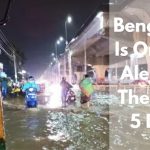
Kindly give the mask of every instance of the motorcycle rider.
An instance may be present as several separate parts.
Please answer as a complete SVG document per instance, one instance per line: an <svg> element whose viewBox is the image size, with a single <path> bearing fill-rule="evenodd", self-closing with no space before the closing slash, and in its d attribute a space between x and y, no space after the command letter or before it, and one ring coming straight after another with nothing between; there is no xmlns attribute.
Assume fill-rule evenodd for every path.
<svg viewBox="0 0 150 150"><path fill-rule="evenodd" d="M25 91L29 89L29 88L33 88L36 89L37 92L41 91L40 90L40 88L38 84L36 84L33 76L29 76L28 81L23 85L22 90L23 92L27 92Z"/></svg>
<svg viewBox="0 0 150 150"><path fill-rule="evenodd" d="M63 106L67 107L66 106L66 97L68 92L72 87L72 85L67 82L65 77L64 78L63 76L60 84L62 88L61 95L62 102Z"/></svg>
<svg viewBox="0 0 150 150"><path fill-rule="evenodd" d="M34 77L30 76L28 79L27 83L24 84L22 89L23 93L24 91L26 95L25 100L25 104L27 108L36 108L38 103L37 102L37 97L36 93L39 92L40 88L38 85L38 84L35 83Z"/></svg>

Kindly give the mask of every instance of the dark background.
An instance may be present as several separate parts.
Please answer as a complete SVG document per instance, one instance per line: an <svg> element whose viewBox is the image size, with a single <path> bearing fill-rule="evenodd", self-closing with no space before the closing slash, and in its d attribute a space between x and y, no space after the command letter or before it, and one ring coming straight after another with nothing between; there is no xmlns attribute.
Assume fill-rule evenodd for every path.
<svg viewBox="0 0 150 150"><path fill-rule="evenodd" d="M15 0L12 5L9 14L9 20L6 27L5 25L2 29L9 41L13 42L17 47L25 53L26 58L25 69L33 75L39 77L43 71L47 68L50 62L50 53L55 52L54 45L55 42L58 38L61 35L65 37L65 21L68 14L70 14L73 18L73 23L70 25L68 25L68 39L70 40L74 37L81 27L86 21L89 16L94 12L101 3L100 0L89 0L91 1L83 0ZM64 49L64 43L58 48L60 53L62 53Z"/></svg>

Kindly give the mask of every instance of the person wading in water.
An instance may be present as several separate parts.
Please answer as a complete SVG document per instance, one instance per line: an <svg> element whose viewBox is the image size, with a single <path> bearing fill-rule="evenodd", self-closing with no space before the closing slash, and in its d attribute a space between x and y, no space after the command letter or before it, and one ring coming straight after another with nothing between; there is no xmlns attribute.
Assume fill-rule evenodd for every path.
<svg viewBox="0 0 150 150"><path fill-rule="evenodd" d="M86 74L83 80L82 79L79 85L81 90L81 98L80 103L81 101L81 107L86 108L88 108L90 106L90 102L89 102L91 98L91 96L94 91L93 85L90 79L88 74Z"/></svg>

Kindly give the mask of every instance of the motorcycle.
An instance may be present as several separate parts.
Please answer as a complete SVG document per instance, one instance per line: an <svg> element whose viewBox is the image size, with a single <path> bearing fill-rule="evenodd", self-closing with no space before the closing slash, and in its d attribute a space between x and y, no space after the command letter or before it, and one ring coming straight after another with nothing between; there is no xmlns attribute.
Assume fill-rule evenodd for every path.
<svg viewBox="0 0 150 150"><path fill-rule="evenodd" d="M70 88L69 91L67 93L66 98L66 102L69 103L75 102L76 98L74 91L73 92Z"/></svg>
<svg viewBox="0 0 150 150"><path fill-rule="evenodd" d="M38 104L37 99L37 90L34 88L30 88L26 90L26 92L25 103L27 108L36 108Z"/></svg>

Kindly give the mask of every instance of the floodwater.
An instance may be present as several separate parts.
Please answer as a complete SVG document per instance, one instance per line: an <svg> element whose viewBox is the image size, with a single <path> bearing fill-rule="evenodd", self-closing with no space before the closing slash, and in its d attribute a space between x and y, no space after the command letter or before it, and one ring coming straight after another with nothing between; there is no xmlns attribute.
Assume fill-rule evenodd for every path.
<svg viewBox="0 0 150 150"><path fill-rule="evenodd" d="M102 150L108 150L109 144L109 138L108 129L109 131L108 122L108 105L102 104L98 106L98 99L93 100L93 105L90 109L84 110L77 106L73 106L63 109L53 109L55 110L48 109L44 109L32 110L17 109L17 107L13 108L13 107L5 108L4 113L5 119L6 141L7 141L6 145L8 150ZM17 100L9 100L9 104L10 103L18 105L23 104L22 100L15 99ZM97 107L94 106L97 105Z"/></svg>
<svg viewBox="0 0 150 150"><path fill-rule="evenodd" d="M145 106L147 107L137 106L137 107L125 105L123 107L119 105L120 100L119 96L111 95L105 92L99 92L94 94L91 101L93 105L88 109L81 109L79 106L79 99L77 99L77 104L70 106L66 108L51 109L42 107L40 109L31 111L32 110L19 109L22 107L13 107L11 106L4 109L7 149L10 150L150 150L150 129L146 129L144 123L145 119L144 115L148 113L150 105ZM142 123L142 127L133 130L130 126L131 122L131 113L142 113L143 115L141 118ZM18 106L23 105L23 101L19 99L17 100L9 100L9 102ZM44 105L44 97L42 97L41 100L42 101L41 105Z"/></svg>

